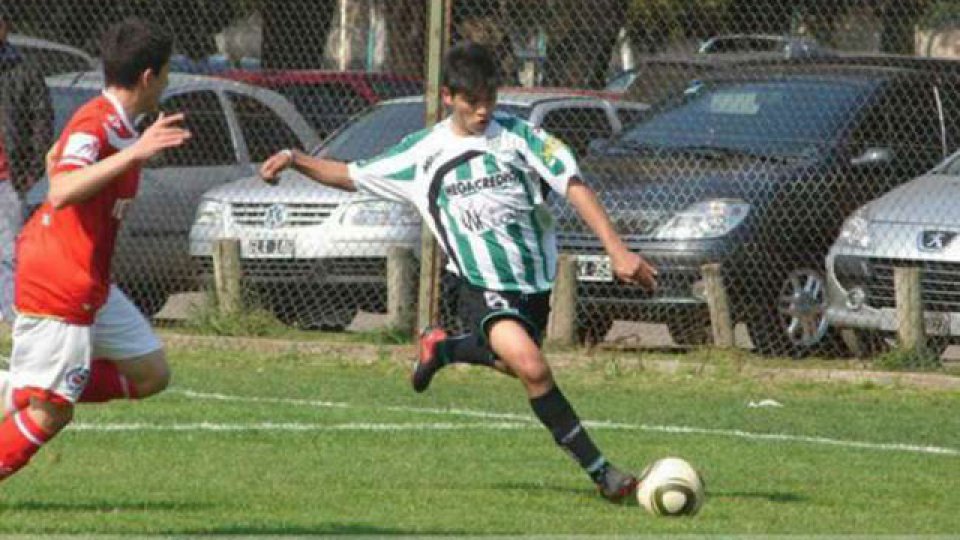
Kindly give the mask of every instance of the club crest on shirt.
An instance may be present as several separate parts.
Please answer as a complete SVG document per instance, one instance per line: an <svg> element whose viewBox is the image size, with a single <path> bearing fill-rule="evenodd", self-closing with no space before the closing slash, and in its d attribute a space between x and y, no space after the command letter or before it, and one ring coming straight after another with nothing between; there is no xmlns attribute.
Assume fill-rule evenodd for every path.
<svg viewBox="0 0 960 540"><path fill-rule="evenodd" d="M77 367L67 372L64 379L68 389L72 392L82 390L86 385L90 375L90 370L85 367Z"/></svg>

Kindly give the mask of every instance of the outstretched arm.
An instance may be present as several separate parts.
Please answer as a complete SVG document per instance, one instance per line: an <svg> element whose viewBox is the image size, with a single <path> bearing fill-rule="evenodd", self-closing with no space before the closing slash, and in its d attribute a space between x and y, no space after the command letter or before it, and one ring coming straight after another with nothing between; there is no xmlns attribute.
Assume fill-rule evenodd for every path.
<svg viewBox="0 0 960 540"><path fill-rule="evenodd" d="M352 192L356 191L356 187L348 172L347 164L339 161L313 157L302 153L296 150L281 150L266 160L261 166L260 175L263 180L270 184L274 184L279 180L278 176L280 172L290 167L321 184L343 190Z"/></svg>
<svg viewBox="0 0 960 540"><path fill-rule="evenodd" d="M600 240L611 260L611 264L614 274L621 280L629 283L638 284L651 291L656 288L656 269L639 255L630 251L624 243L614 228L607 214L598 200L593 190L576 177L570 179L567 190L567 198L580 216Z"/></svg>
<svg viewBox="0 0 960 540"><path fill-rule="evenodd" d="M88 166L59 173L51 177L48 199L53 207L58 209L87 200L95 195L132 165L146 161L164 149L180 146L191 136L190 132L178 125L184 118L183 113L166 116L161 115L157 121L147 129L135 143L111 156ZM52 168L51 153L47 153L47 168Z"/></svg>

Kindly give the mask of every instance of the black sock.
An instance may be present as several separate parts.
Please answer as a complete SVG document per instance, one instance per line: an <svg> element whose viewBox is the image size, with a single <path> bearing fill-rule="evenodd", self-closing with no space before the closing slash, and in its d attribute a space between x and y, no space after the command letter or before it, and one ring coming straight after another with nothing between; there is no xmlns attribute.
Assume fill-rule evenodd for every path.
<svg viewBox="0 0 960 540"><path fill-rule="evenodd" d="M558 387L554 386L550 391L543 395L530 400L532 409L540 420L551 432L556 443L571 455L595 482L600 482L603 478L609 465L606 460L590 438L570 404Z"/></svg>
<svg viewBox="0 0 960 540"><path fill-rule="evenodd" d="M471 333L448 338L438 344L438 351L439 357L445 364L456 363L463 363L493 367L496 359L489 347L482 342L479 335Z"/></svg>

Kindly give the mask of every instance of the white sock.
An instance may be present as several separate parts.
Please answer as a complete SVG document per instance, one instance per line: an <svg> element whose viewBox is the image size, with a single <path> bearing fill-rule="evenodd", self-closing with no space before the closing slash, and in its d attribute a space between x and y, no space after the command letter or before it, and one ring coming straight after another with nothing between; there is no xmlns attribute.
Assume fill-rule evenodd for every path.
<svg viewBox="0 0 960 540"><path fill-rule="evenodd" d="M7 370L0 370L0 420L6 417L12 408L12 402L10 378L10 372Z"/></svg>

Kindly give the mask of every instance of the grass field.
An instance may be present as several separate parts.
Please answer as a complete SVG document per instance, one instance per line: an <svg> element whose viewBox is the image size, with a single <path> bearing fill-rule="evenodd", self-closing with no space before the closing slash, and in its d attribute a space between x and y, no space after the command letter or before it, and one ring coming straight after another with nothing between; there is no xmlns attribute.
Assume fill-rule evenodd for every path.
<svg viewBox="0 0 960 540"><path fill-rule="evenodd" d="M691 519L653 518L634 504L619 507L602 501L571 460L555 448L547 432L534 422L516 382L478 368L447 370L424 396L411 393L406 383L406 366L383 360L356 361L294 354L268 355L219 351L172 352L176 385L164 395L142 402L79 407L75 425L45 448L28 468L0 486L0 533L341 534L804 534L833 533L960 534L960 393L845 384L771 383L733 375L657 374L598 361L557 370L558 379L605 452L616 462L637 469L657 457L680 454L702 469L710 496L701 514ZM751 408L749 402L772 398L784 406Z"/></svg>

